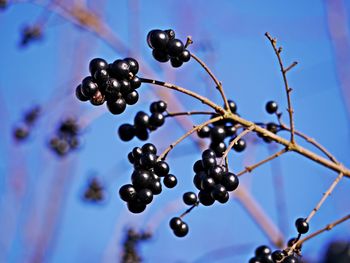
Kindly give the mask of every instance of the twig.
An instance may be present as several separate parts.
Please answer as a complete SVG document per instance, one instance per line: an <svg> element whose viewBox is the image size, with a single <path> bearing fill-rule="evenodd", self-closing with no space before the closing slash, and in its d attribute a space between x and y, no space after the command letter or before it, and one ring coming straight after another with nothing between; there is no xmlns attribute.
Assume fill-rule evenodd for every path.
<svg viewBox="0 0 350 263"><path fill-rule="evenodd" d="M213 80L223 99L225 104L225 109L229 111L230 111L230 109L227 98L222 87L222 84L216 77L205 63L194 54L191 51L191 57L197 61L206 71Z"/></svg>
<svg viewBox="0 0 350 263"><path fill-rule="evenodd" d="M336 178L328 189L324 194L323 196L316 206L310 213L306 219L306 220L308 223L311 219L316 213L320 208L325 201L333 191L336 186L340 181L342 179L343 175L344 174L340 173L337 178Z"/></svg>
<svg viewBox="0 0 350 263"><path fill-rule="evenodd" d="M269 40L270 41L273 48L278 59L280 69L282 73L285 89L287 97L288 107L287 111L288 110L290 122L291 132L291 138L290 140L293 145L295 143L294 136L294 128L293 109L291 103L291 99L290 94L292 90L289 86L288 81L286 75L287 71L294 67L298 63L296 62L295 62L290 66L286 69L284 68L282 60L280 55L281 49L276 47L276 39L272 38L268 32L266 32L265 35Z"/></svg>
<svg viewBox="0 0 350 263"><path fill-rule="evenodd" d="M185 112L167 112L167 114L163 117L170 117L186 115L210 115L215 114L215 112L203 111L189 111Z"/></svg>
<svg viewBox="0 0 350 263"><path fill-rule="evenodd" d="M168 147L158 158L158 160L164 160L169 152L177 145L182 141L189 136L194 132L209 124L216 122L223 119L223 117L222 116L218 116L203 123L195 126L185 134L182 136Z"/></svg>
<svg viewBox="0 0 350 263"><path fill-rule="evenodd" d="M197 203L193 205L184 212L178 217L183 218L188 214L196 207L200 204L197 202Z"/></svg>
<svg viewBox="0 0 350 263"><path fill-rule="evenodd" d="M258 167L274 159L287 152L287 150L288 149L284 148L283 149L276 153L261 161L253 165L249 166L248 166L242 171L238 173L237 172L237 176L240 176L248 172L250 172L257 168Z"/></svg>
<svg viewBox="0 0 350 263"><path fill-rule="evenodd" d="M295 247L302 245L305 242L313 238L326 231L328 231L335 227L336 226L350 219L350 214L348 214L348 215L327 225L323 228L311 234L300 240L296 243L294 244L292 248Z"/></svg>
<svg viewBox="0 0 350 263"><path fill-rule="evenodd" d="M240 139L247 134L252 131L253 127L251 127L253 126L249 127L242 132L238 135L232 140L227 148L224 153L221 159L220 164L221 165L222 165L224 160L226 159L229 152L232 148L238 141Z"/></svg>

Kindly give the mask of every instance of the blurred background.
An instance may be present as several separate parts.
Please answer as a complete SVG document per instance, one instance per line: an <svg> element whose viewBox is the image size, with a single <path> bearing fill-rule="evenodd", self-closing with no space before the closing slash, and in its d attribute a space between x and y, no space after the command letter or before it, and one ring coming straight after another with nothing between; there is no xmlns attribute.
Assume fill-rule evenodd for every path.
<svg viewBox="0 0 350 263"><path fill-rule="evenodd" d="M194 190L192 164L201 157L197 138L185 140L168 155L171 172L178 177L178 185L173 189L165 189L142 214L131 214L117 194L120 186L130 182L132 167L127 160L127 155L132 148L145 143L135 139L127 143L121 141L116 132L122 123L132 123L137 110L147 111L151 102L162 98L167 101L169 111L183 110L207 110L206 106L175 92L158 93L162 88L143 84L140 89L140 102L118 116L111 115L104 105L99 107L78 101L75 96L75 88L88 73L88 64L93 57L101 57L110 62L129 56L135 57L140 63L139 76L158 79L177 84L206 96L221 105L222 101L212 82L202 68L192 60L179 68L172 68L169 63L161 64L155 61L146 42L146 35L152 29L174 29L178 37L184 41L190 34L194 42L189 49L205 61L222 82L226 95L237 103L239 114L246 119L259 122L277 121L265 112L265 103L270 100L278 101L284 122L288 123L286 98L277 59L264 33L269 32L283 48L282 56L286 66L297 60L299 64L287 74L291 85L296 128L318 141L349 168L350 60L349 24L350 2L345 0L279 1L143 1L139 0L101 1L74 0L32 1L1 1L0 16L1 47L0 52L0 96L1 102L0 121L0 262L121 262L127 230L152 233L152 237L146 241L140 241L137 252L144 262L248 262L256 247L265 244L275 249L274 241L282 234L285 243L297 234L294 225L295 218L307 216L338 174L293 153L289 153L239 178L243 191L239 196L233 196L228 203L196 208L185 219L191 231L184 239L175 237L168 225L169 219L188 209L182 201L182 193ZM349 180L344 178L310 223L310 233L349 213ZM237 172L279 150L281 146L265 143L253 133L245 137L249 145L242 153L231 152L229 156L230 170ZM345 223L305 243L302 251L306 262L322 262L330 242L336 241L349 242L350 224ZM166 125L150 135L150 140L162 151L194 125L207 120L206 116L180 117L180 123L172 119L166 120ZM69 117L77 118L80 128L76 149L61 157L50 148L50 143L62 121ZM251 213L250 208L263 213L272 228L272 236L267 235ZM98 198L87 198L90 184L98 184ZM298 143L320 154L315 148L299 139ZM290 137L285 131L281 136ZM30 120L28 112L35 116Z"/></svg>

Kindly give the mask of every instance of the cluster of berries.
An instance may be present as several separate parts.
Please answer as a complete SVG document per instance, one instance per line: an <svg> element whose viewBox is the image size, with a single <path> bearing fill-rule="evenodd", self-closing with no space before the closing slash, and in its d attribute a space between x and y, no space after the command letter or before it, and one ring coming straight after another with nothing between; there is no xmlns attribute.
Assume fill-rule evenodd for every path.
<svg viewBox="0 0 350 263"><path fill-rule="evenodd" d="M84 194L84 198L86 201L93 202L99 202L104 200L104 189L100 181L95 178L92 178L94 179L90 180L88 187L85 192Z"/></svg>
<svg viewBox="0 0 350 263"><path fill-rule="evenodd" d="M13 132L13 135L16 141L22 141L29 137L30 132L38 118L41 110L39 106L34 106L34 107L27 112L26 112L24 116L23 123L16 127L15 128Z"/></svg>
<svg viewBox="0 0 350 263"><path fill-rule="evenodd" d="M123 244L123 253L121 263L141 263L142 259L139 254L138 250L138 246L140 242L146 241L150 239L152 237L151 233L147 232L145 232L139 233L132 229L128 229L126 237L125 240Z"/></svg>
<svg viewBox="0 0 350 263"><path fill-rule="evenodd" d="M86 101L90 100L91 104L97 106L101 105L107 100L107 107L112 114L121 114L126 109L126 105L132 105L138 102L139 96L137 90L141 85L141 79L135 75L138 73L139 67L138 62L132 58L119 59L110 64L108 64L104 59L98 58L90 60L89 69L91 76L88 76L83 79L81 84L76 87L76 97L81 101Z"/></svg>
<svg viewBox="0 0 350 263"><path fill-rule="evenodd" d="M27 26L22 29L21 33L21 37L20 46L25 47L23 46L27 46L30 42L37 40L40 40L42 37L42 28L39 26L41 25L35 25L31 26Z"/></svg>
<svg viewBox="0 0 350 263"><path fill-rule="evenodd" d="M173 217L170 221L169 223L170 227L173 231L174 234L178 237L183 237L187 235L189 231L188 225L179 217Z"/></svg>
<svg viewBox="0 0 350 263"><path fill-rule="evenodd" d="M76 119L72 118L68 118L62 122L59 127L56 133L50 140L49 145L52 150L59 156L63 156L67 155L70 151L77 149L80 144L79 138L78 137L80 128L78 124Z"/></svg>
<svg viewBox="0 0 350 263"><path fill-rule="evenodd" d="M277 102L273 101L268 101L265 106L265 110L270 114L277 114L278 106ZM275 134L279 131L279 127L276 123L272 122L270 122L264 125L267 130ZM258 134L258 136L262 138L266 143L270 143L271 141L272 140L262 135Z"/></svg>
<svg viewBox="0 0 350 263"><path fill-rule="evenodd" d="M234 191L238 187L239 183L238 177L234 174L228 171L226 167L217 164L216 157L217 157L214 151L210 149L206 149L202 154L202 159L195 162L193 169L196 174L193 179L194 184L197 189L200 190L198 196L200 203L205 206L209 206L213 204L215 200L221 203L226 203L229 198L229 192Z"/></svg>
<svg viewBox="0 0 350 263"><path fill-rule="evenodd" d="M255 251L255 256L249 260L249 263L297 263L301 262L300 258L296 255L288 255L285 251L277 250L273 252L271 250L268 246L263 245L263 246L258 247ZM289 247L293 244L290 244L291 240L288 244Z"/></svg>
<svg viewBox="0 0 350 263"><path fill-rule="evenodd" d="M201 128L197 133L200 138L210 138L211 142L209 148L213 150L217 156L217 157L221 157L227 148L225 141L228 137L231 142L236 136L237 130L235 124L232 120L222 120L209 125L207 125ZM246 141L241 138L236 143L233 147L235 151L239 152L243 151L246 147ZM229 105L231 112L237 114L237 106L235 102L229 99ZM219 116L216 115L211 117L213 118Z"/></svg>
<svg viewBox="0 0 350 263"><path fill-rule="evenodd" d="M152 54L155 59L160 62L167 62L170 58L171 65L175 68L180 67L184 62L188 62L190 60L191 56L190 52L186 49L182 41L175 38L175 33L173 29L166 30L162 30L156 29L150 31L147 36L147 42L149 47L153 49Z"/></svg>
<svg viewBox="0 0 350 263"><path fill-rule="evenodd" d="M163 177L163 184L168 188L172 188L176 186L177 182L177 178L173 175L169 173L169 165L164 161L158 160L157 151L156 147L152 143L147 143L142 146L142 148L136 147L127 155L130 162L135 167L131 177L132 184L127 184L122 186L119 191L119 194L122 200L126 202L130 212L135 213L140 213L144 211L147 205L151 203L154 195L159 195L162 191L162 186L160 178Z"/></svg>
<svg viewBox="0 0 350 263"><path fill-rule="evenodd" d="M128 141L132 140L135 136L139 139L144 141L149 138L149 132L154 131L165 123L165 118L164 114L168 105L163 101L158 101L151 103L150 108L151 115L150 116L143 111L139 111L136 115L134 119L134 125L128 124L123 124L119 127L118 132L120 139L124 141Z"/></svg>

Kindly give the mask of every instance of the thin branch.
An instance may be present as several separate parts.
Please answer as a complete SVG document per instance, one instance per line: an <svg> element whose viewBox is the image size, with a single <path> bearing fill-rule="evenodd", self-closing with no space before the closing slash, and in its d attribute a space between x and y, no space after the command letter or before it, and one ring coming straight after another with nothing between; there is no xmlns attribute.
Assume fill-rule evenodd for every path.
<svg viewBox="0 0 350 263"><path fill-rule="evenodd" d="M193 205L184 212L178 217L183 218L188 214L196 207L200 204L197 202L197 203Z"/></svg>
<svg viewBox="0 0 350 263"><path fill-rule="evenodd" d="M225 109L229 111L230 111L230 109L228 101L226 96L222 87L222 84L216 77L205 63L199 58L191 52L191 57L197 61L209 75L213 80L223 99L225 104Z"/></svg>
<svg viewBox="0 0 350 263"><path fill-rule="evenodd" d="M283 149L276 153L257 163L253 165L249 166L248 166L242 171L238 173L237 172L237 176L240 176L248 172L251 172L258 167L278 157L287 152L287 150L288 149L284 148Z"/></svg>
<svg viewBox="0 0 350 263"><path fill-rule="evenodd" d="M306 220L308 223L311 219L316 213L320 208L325 201L331 194L336 186L340 181L342 179L343 175L344 174L340 173L337 178L336 178L328 189L324 194L323 196L316 206L310 213L306 219Z"/></svg>
<svg viewBox="0 0 350 263"><path fill-rule="evenodd" d="M294 61L296 62L294 62L289 66L285 69L284 68L284 73L286 73L298 64L298 62Z"/></svg>
<svg viewBox="0 0 350 263"><path fill-rule="evenodd" d="M188 111L186 112L167 112L167 114L163 117L172 117L176 116L191 115L210 115L215 114L215 112L203 111Z"/></svg>
<svg viewBox="0 0 350 263"><path fill-rule="evenodd" d="M164 160L167 156L170 151L177 145L182 141L192 134L194 132L209 124L216 122L223 119L223 116L218 116L203 123L195 126L185 134L182 136L168 147L158 158L158 160Z"/></svg>
<svg viewBox="0 0 350 263"><path fill-rule="evenodd" d="M273 48L278 59L280 69L282 73L285 89L287 97L288 107L287 111L288 110L290 122L291 132L291 138L290 140L293 145L295 143L294 136L294 128L293 109L291 103L291 98L290 94L292 90L289 86L288 81L286 75L287 71L294 67L297 63L295 62L290 66L286 69L284 68L282 60L280 55L281 51L281 48L277 48L276 43L276 39L272 38L268 32L266 32L265 35L269 40L270 41Z"/></svg>
<svg viewBox="0 0 350 263"><path fill-rule="evenodd" d="M348 215L327 225L323 228L311 234L300 240L296 243L294 244L292 248L295 247L302 245L305 242L313 238L326 231L329 231L336 226L350 219L350 214L348 214Z"/></svg>
<svg viewBox="0 0 350 263"><path fill-rule="evenodd" d="M221 159L220 165L222 165L224 160L226 160L227 157L229 152L232 148L238 141L240 139L247 134L252 131L253 127L251 127L253 126L249 127L242 132L232 140L227 148L224 153Z"/></svg>

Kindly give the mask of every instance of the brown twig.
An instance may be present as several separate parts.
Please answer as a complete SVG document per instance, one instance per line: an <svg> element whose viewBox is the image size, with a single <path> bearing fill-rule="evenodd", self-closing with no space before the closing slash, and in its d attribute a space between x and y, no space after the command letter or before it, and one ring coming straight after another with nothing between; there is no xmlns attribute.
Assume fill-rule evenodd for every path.
<svg viewBox="0 0 350 263"><path fill-rule="evenodd" d="M275 38L272 38L268 32L266 32L265 35L269 40L270 41L273 48L278 59L279 64L280 68L283 78L286 94L287 96L288 108L287 110L289 114L290 123L291 131L291 138L290 140L293 145L295 143L294 136L294 128L293 109L291 103L291 98L290 94L292 90L289 86L288 81L286 75L287 71L288 71L296 65L297 65L297 62L293 62L293 64L286 68L284 68L284 67L281 56L280 55L282 49L281 48L277 48L276 43L277 43Z"/></svg>
<svg viewBox="0 0 350 263"><path fill-rule="evenodd" d="M191 57L197 61L209 75L213 80L216 86L216 87L219 91L223 100L224 100L225 105L225 109L229 111L230 111L230 109L228 101L226 96L222 87L222 84L212 72L209 68L201 59L191 52Z"/></svg>
<svg viewBox="0 0 350 263"><path fill-rule="evenodd" d="M167 112L167 114L163 117L172 117L176 116L193 115L210 115L215 114L215 112L203 111L188 111L186 112Z"/></svg>
<svg viewBox="0 0 350 263"><path fill-rule="evenodd" d="M320 208L325 201L331 194L336 186L340 181L342 179L343 175L344 174L340 173L337 178L336 178L328 189L323 195L323 196L316 206L310 213L306 219L306 220L308 223L311 219L316 213Z"/></svg>

